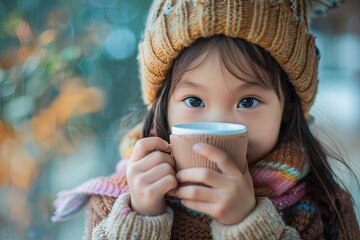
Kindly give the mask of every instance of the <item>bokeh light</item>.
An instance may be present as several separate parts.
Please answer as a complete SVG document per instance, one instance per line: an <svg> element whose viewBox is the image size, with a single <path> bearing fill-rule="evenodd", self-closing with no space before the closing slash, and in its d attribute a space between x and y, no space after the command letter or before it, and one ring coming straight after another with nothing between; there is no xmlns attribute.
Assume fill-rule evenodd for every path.
<svg viewBox="0 0 360 240"><path fill-rule="evenodd" d="M136 40L134 35L132 31L130 29L126 28L120 28L111 32L107 37L104 43L104 47L107 55L111 58L119 60L121 60L129 58L134 52L136 44Z"/></svg>

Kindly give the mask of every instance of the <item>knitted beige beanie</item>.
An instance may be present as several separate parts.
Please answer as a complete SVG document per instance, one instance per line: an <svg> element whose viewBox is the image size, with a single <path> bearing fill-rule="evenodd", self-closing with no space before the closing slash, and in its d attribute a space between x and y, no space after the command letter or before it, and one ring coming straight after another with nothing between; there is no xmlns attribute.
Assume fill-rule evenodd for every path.
<svg viewBox="0 0 360 240"><path fill-rule="evenodd" d="M173 62L185 48L200 38L205 38L220 34L235 38L241 38L262 47L270 53L287 74L301 100L304 113L307 114L314 101L317 88L318 56L316 52L315 39L309 31L309 19L314 11L322 11L322 7L336 7L337 1L316 0L155 0L151 6L143 38L139 45L139 53L138 58L140 66L140 75L144 102L150 104L154 103L157 93L164 82L167 73Z"/></svg>

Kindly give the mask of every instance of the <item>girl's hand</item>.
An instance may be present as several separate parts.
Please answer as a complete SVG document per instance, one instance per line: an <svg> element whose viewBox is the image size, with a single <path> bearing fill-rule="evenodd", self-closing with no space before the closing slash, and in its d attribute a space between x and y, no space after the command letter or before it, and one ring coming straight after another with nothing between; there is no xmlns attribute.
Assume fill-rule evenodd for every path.
<svg viewBox="0 0 360 240"><path fill-rule="evenodd" d="M150 137L141 139L136 143L127 168L127 179L130 192L132 209L142 215L158 215L164 212L165 208L165 204L164 195L170 190L176 188L177 184L174 168L175 163L173 158L169 154L171 151L170 144L158 137Z"/></svg>
<svg viewBox="0 0 360 240"><path fill-rule="evenodd" d="M235 224L239 223L247 217L252 212L256 205L252 180L246 164L244 174L239 170L227 153L220 149L208 144L202 143L197 143L194 148L195 152L203 156L216 163L222 172L221 173L205 168L190 168L179 171L176 176L179 183L186 183L203 184L201 185L188 185L182 186L177 190L176 195L182 199L182 204L189 208L209 215L214 218L219 222L223 224Z"/></svg>

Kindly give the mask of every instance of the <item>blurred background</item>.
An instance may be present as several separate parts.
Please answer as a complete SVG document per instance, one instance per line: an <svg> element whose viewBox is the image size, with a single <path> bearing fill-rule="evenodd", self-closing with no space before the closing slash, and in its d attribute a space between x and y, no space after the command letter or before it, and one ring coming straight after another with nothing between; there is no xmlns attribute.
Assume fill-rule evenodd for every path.
<svg viewBox="0 0 360 240"><path fill-rule="evenodd" d="M122 117L142 106L136 62L137 44L141 36L150 2L141 0L0 0L0 227L0 240L33 239L81 239L84 229L84 210L70 221L54 224L49 220L54 210L52 204L57 192L74 187L90 178L112 173L119 158L118 145L121 137L120 130ZM342 7L314 20L312 26L321 54L318 96L311 112L315 119L312 129L323 140L343 153L352 168L360 178L360 24L360 0L348 0ZM339 165L334 164L334 168L351 192L360 210L360 193L354 182L354 178Z"/></svg>

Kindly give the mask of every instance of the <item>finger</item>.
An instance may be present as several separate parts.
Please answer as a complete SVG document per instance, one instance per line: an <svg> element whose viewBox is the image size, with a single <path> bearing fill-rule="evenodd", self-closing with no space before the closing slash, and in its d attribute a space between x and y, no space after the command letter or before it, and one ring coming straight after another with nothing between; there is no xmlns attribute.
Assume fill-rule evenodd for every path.
<svg viewBox="0 0 360 240"><path fill-rule="evenodd" d="M209 144L203 143L197 143L193 145L193 150L198 154L205 157L211 161L217 164L218 168L222 171L221 172L226 174L233 175L234 175L241 171L237 168L237 167L234 162L226 152L216 147Z"/></svg>
<svg viewBox="0 0 360 240"><path fill-rule="evenodd" d="M210 169L204 168L187 168L189 169L184 169L177 172L176 177L179 183L192 183L203 184L212 187L216 188L225 185L226 183L221 173L218 172Z"/></svg>
<svg viewBox="0 0 360 240"><path fill-rule="evenodd" d="M166 163L170 164L174 169L175 167L175 162L173 158L170 154L159 151L155 151L150 153L143 158L142 157L141 161L137 161L133 163L136 169L143 172L147 171L155 166L160 164L162 163Z"/></svg>
<svg viewBox="0 0 360 240"><path fill-rule="evenodd" d="M216 196L214 189L205 186L197 185L189 185L185 186L179 187L176 193L179 198L183 200L201 201L204 202L215 202L216 200Z"/></svg>
<svg viewBox="0 0 360 240"><path fill-rule="evenodd" d="M149 191L156 193L163 196L164 195L171 190L177 187L177 181L174 175L167 175L163 177L149 186Z"/></svg>
<svg viewBox="0 0 360 240"><path fill-rule="evenodd" d="M158 137L150 137L146 138L143 138L137 141L134 147L133 153L132 154L129 160L134 162L137 161L141 159L150 153L157 150L170 153L171 152L171 148L169 143L162 139Z"/></svg>
<svg viewBox="0 0 360 240"><path fill-rule="evenodd" d="M248 165L246 162L243 174L245 181L249 186L253 186L253 182L248 166Z"/></svg>
<svg viewBox="0 0 360 240"><path fill-rule="evenodd" d="M248 162L246 159L242 170L241 171L243 175L247 173L250 175Z"/></svg>
<svg viewBox="0 0 360 240"><path fill-rule="evenodd" d="M171 175L175 176L175 171L173 167L169 164L165 162L157 165L147 171L143 173L142 173L140 181L143 182L148 183L152 183L158 180L167 175Z"/></svg>
<svg viewBox="0 0 360 240"><path fill-rule="evenodd" d="M184 206L191 209L211 216L213 215L211 210L215 208L216 208L216 203L200 201L190 200L182 199L181 202Z"/></svg>

